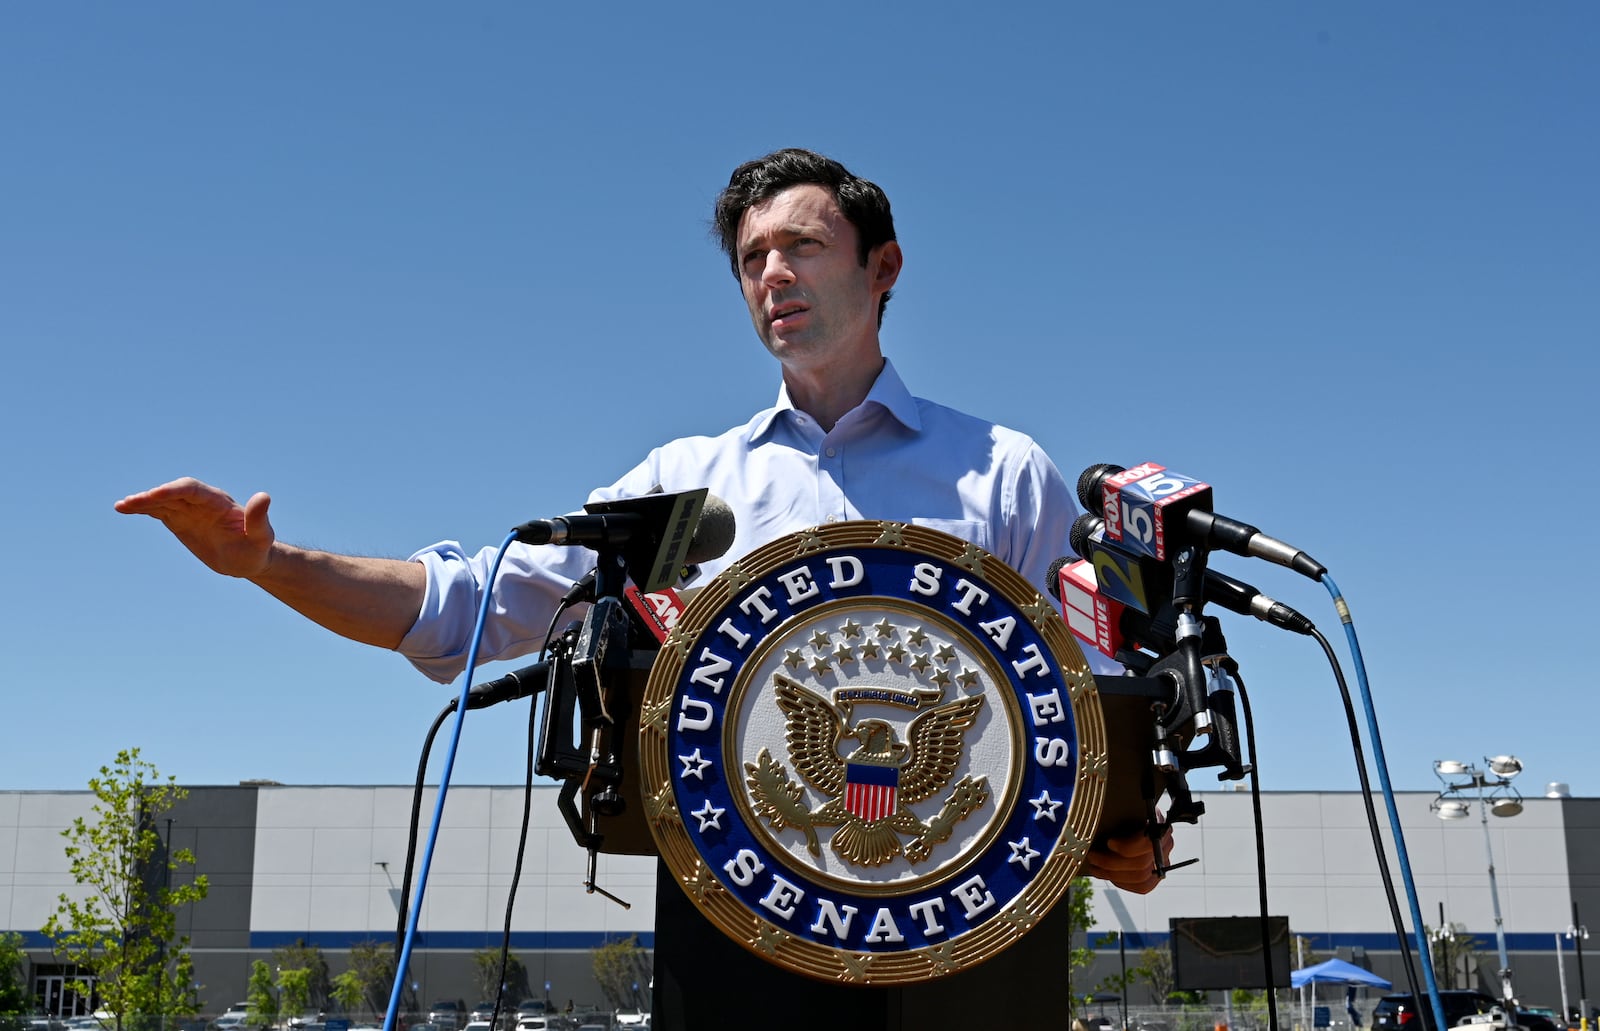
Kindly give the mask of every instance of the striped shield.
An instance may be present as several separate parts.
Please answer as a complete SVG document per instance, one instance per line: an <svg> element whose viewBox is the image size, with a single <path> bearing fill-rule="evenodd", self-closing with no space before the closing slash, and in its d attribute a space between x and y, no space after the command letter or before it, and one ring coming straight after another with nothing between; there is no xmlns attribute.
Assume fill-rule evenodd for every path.
<svg viewBox="0 0 1600 1031"><path fill-rule="evenodd" d="M892 766L847 762L844 804L849 812L865 821L870 822L887 818L896 811L899 768Z"/></svg>

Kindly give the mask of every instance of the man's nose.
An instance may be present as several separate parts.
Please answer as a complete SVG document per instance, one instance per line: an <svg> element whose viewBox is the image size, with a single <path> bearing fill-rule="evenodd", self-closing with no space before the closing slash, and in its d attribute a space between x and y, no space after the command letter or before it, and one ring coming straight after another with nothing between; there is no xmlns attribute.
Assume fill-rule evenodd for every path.
<svg viewBox="0 0 1600 1031"><path fill-rule="evenodd" d="M761 278L763 283L769 287L789 284L794 281L794 276L785 259L781 250L773 249L767 254Z"/></svg>

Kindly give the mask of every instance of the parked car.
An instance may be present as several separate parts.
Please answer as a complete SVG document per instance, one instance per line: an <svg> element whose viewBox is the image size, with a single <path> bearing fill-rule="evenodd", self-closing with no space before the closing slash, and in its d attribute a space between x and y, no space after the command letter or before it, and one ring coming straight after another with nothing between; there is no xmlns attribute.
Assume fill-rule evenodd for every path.
<svg viewBox="0 0 1600 1031"><path fill-rule="evenodd" d="M444 999L434 1002L427 1014L427 1022L437 1025L449 1031L455 1031L467 1023L468 1011L464 1001L459 999L453 1000Z"/></svg>
<svg viewBox="0 0 1600 1031"><path fill-rule="evenodd" d="M1433 1031L1433 1016L1431 1005L1425 997L1420 1008L1411 994L1395 994L1382 997L1374 1007L1371 1018L1373 1031ZM1480 991L1459 989L1439 991L1447 1027L1453 1027L1466 1017L1484 1013L1502 1005L1501 1000Z"/></svg>
<svg viewBox="0 0 1600 1031"><path fill-rule="evenodd" d="M1565 1031L1566 1025L1557 1015L1553 1008L1545 1007L1520 1007L1517 1012L1517 1023L1529 1031Z"/></svg>

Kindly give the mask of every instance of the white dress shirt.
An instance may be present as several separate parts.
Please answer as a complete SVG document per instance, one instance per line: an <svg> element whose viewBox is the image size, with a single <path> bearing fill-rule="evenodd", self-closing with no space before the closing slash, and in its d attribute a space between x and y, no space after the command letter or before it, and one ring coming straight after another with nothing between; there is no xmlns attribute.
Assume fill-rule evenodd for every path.
<svg viewBox="0 0 1600 1031"><path fill-rule="evenodd" d="M616 482L591 494L591 501L642 495L657 485L669 493L705 487L732 508L737 524L735 543L722 558L701 564L707 578L756 548L786 534L840 520L895 520L938 529L977 544L1011 566L1041 592L1050 562L1067 553L1069 528L1079 512L1070 490L1045 452L1029 436L911 395L888 361L865 400L826 433L781 390L776 405L716 437L686 437L664 444ZM447 540L410 556L427 567L427 591L420 615L398 649L423 673L439 682L450 682L464 667L485 580L496 556L493 546L469 556L458 543ZM558 600L594 563L594 555L584 548L511 544L501 564L479 661L513 658L539 649Z"/></svg>

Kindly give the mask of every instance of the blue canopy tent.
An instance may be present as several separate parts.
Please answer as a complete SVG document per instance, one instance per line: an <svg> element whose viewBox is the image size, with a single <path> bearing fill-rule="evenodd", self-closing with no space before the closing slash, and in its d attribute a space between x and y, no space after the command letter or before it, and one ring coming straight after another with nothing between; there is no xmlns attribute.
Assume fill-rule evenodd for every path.
<svg viewBox="0 0 1600 1031"><path fill-rule="evenodd" d="M1391 982L1362 968L1338 959L1330 959L1325 962L1291 972L1291 985L1297 989L1308 984L1334 984L1385 989L1393 988Z"/></svg>
<svg viewBox="0 0 1600 1031"><path fill-rule="evenodd" d="M1392 988L1392 982L1350 963L1335 958L1291 973L1291 987L1303 988L1308 984L1312 986L1312 1003L1315 1007L1315 985L1320 984L1336 984L1345 986L1350 990L1347 998L1346 1007L1351 1016L1352 1026L1359 1025L1359 1018L1354 1009L1353 992L1356 987L1373 987L1386 990Z"/></svg>

